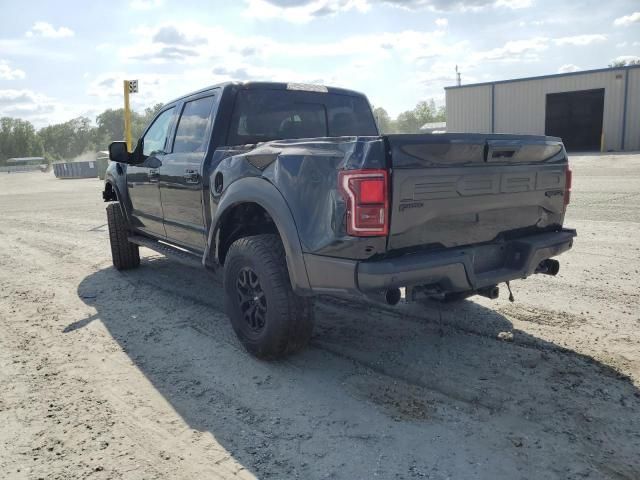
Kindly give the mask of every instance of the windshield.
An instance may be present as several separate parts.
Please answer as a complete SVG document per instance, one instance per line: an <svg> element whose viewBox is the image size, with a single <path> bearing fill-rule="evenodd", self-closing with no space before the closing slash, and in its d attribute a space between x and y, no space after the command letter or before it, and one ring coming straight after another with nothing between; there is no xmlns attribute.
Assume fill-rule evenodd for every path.
<svg viewBox="0 0 640 480"><path fill-rule="evenodd" d="M240 90L236 99L228 141L229 145L238 145L284 139L344 136L368 136L379 135L368 103L364 97L338 94L261 89Z"/></svg>

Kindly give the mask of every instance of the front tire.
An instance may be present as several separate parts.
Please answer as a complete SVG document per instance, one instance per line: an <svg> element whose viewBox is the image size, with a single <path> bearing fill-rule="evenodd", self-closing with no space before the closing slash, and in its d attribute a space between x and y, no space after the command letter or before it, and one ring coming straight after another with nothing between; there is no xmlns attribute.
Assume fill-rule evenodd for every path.
<svg viewBox="0 0 640 480"><path fill-rule="evenodd" d="M118 270L132 269L138 267L140 263L139 246L128 241L128 233L125 220L120 207L119 203L110 203L106 209L111 250L113 263L114 267Z"/></svg>
<svg viewBox="0 0 640 480"><path fill-rule="evenodd" d="M313 306L311 298L299 296L293 293L286 265L284 248L278 235L269 234L240 238L232 244L227 253L224 265L224 273L225 307L235 332L245 348L253 355L262 359L274 359L281 358L302 349L309 341L313 327Z"/></svg>

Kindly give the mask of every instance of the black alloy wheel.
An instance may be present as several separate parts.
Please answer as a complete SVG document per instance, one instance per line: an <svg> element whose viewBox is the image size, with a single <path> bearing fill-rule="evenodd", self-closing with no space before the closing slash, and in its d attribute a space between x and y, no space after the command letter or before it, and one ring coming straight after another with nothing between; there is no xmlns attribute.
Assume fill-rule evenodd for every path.
<svg viewBox="0 0 640 480"><path fill-rule="evenodd" d="M251 267L244 267L238 273L236 283L236 290L243 318L251 331L258 333L265 327L267 316L267 301L258 276Z"/></svg>

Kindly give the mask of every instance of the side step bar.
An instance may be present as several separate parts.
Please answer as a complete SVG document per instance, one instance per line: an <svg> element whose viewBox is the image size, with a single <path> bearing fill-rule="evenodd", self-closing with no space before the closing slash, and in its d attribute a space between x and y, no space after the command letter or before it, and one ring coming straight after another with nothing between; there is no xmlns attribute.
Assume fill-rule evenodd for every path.
<svg viewBox="0 0 640 480"><path fill-rule="evenodd" d="M162 243L156 240L145 237L141 235L132 235L127 238L130 242L153 250L171 259L179 262L185 265L193 267L202 267L201 259L200 255L181 248L175 247L168 244Z"/></svg>

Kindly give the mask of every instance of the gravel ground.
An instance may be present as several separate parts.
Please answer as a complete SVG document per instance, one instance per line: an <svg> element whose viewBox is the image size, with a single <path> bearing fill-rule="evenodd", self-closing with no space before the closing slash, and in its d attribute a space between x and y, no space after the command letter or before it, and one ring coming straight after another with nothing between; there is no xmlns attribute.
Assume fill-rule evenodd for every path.
<svg viewBox="0 0 640 480"><path fill-rule="evenodd" d="M558 277L537 276L511 284L517 301L473 299L454 306L425 303L386 308L326 298L316 304L317 327L309 349L283 362L262 363L243 352L223 311L220 283L206 272L174 263L144 248L141 268L123 274L112 269L99 180L58 180L48 173L0 174L0 478L166 479L171 478L429 479L640 478L640 205L640 155L573 156L574 192L566 223L580 232L572 251L560 257L562 266Z"/></svg>

